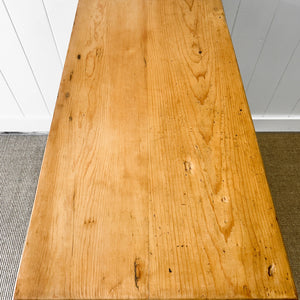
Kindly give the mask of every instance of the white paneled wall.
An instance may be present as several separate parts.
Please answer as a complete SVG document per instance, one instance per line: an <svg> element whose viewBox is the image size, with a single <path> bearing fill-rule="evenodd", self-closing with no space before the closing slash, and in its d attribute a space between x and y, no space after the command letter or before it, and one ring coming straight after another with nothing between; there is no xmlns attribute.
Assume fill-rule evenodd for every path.
<svg viewBox="0 0 300 300"><path fill-rule="evenodd" d="M300 0L223 0L226 16L247 96L256 130L260 131L293 130L300 131Z"/></svg>
<svg viewBox="0 0 300 300"><path fill-rule="evenodd" d="M78 0L0 0L0 32L1 36L0 59L0 131L49 131L50 124L73 23ZM300 130L300 0L223 0L224 7L228 25L236 53L243 81L256 129L269 131L284 130Z"/></svg>
<svg viewBox="0 0 300 300"><path fill-rule="evenodd" d="M0 57L0 131L48 131L50 126L53 111L58 91L61 75L70 37L77 5L77 0L0 0L0 34L1 38Z"/></svg>

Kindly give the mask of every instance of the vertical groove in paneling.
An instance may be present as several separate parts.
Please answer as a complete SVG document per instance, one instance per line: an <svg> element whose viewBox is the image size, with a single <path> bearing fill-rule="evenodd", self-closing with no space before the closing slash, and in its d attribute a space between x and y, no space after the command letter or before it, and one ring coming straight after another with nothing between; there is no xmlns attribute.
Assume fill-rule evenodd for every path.
<svg viewBox="0 0 300 300"><path fill-rule="evenodd" d="M21 117L25 117L25 115L15 95L6 79L2 71L0 69L0 74L7 87L7 88L9 91L11 95L14 100L15 103L18 108L20 113L23 116ZM5 110L5 107L4 108Z"/></svg>
<svg viewBox="0 0 300 300"><path fill-rule="evenodd" d="M291 62L294 57L296 51L300 43L300 38L294 49L292 53L289 58L289 59L284 69L276 86L268 103L266 108L264 112L264 114L266 114L272 104L275 95L286 73ZM285 113L287 113L286 111ZM299 58L300 60L300 57Z"/></svg>
<svg viewBox="0 0 300 300"><path fill-rule="evenodd" d="M294 50L292 54L285 70L280 79L280 81L274 93L272 101L269 106L266 112L266 115L279 115L284 114L291 115L294 110L300 95L299 87L300 85L300 40Z"/></svg>
<svg viewBox="0 0 300 300"><path fill-rule="evenodd" d="M255 72L249 85L247 90L247 94L253 114L260 114L264 115L264 113L273 93L277 86L282 74L285 70L289 60L298 42L300 34L300 2L297 0L291 0L285 1L281 0L272 23L272 25L265 40L264 46L256 66ZM283 106L281 113L282 115L286 115L291 111ZM282 101L291 95L287 89L287 93Z"/></svg>
<svg viewBox="0 0 300 300"><path fill-rule="evenodd" d="M232 32L233 26L234 21L237 15L238 6L239 6L241 0L222 0L224 10L228 27L230 33Z"/></svg>
<svg viewBox="0 0 300 300"><path fill-rule="evenodd" d="M235 49L235 51L241 74L244 86L247 86L256 61L261 49L273 16L279 0L241 0L241 4L239 10L236 20L235 29L232 33L232 39ZM253 20L253 16L255 16L255 23Z"/></svg>
<svg viewBox="0 0 300 300"><path fill-rule="evenodd" d="M18 33L18 35L25 51L45 101L52 115L58 91L62 68L59 56L56 49L46 16L42 1L32 0L21 1L17 0L5 0L7 8L11 14L11 18Z"/></svg>
<svg viewBox="0 0 300 300"><path fill-rule="evenodd" d="M290 113L290 116L294 115L298 115L299 114L300 116L300 97L296 102L292 109ZM300 132L300 127L299 130Z"/></svg>
<svg viewBox="0 0 300 300"><path fill-rule="evenodd" d="M63 68L62 56L61 55L58 48L55 36L54 35L54 34L51 23L50 22L49 16L45 5L44 0L42 0L42 2L45 13L49 27L49 29L50 29L53 41L54 42L58 57L59 57L59 61L60 61L61 68Z"/></svg>
<svg viewBox="0 0 300 300"><path fill-rule="evenodd" d="M78 0L43 0L46 9L48 14L49 19L57 45L57 46L61 55L63 63L66 56L69 41L71 34L75 15L78 2Z"/></svg>
<svg viewBox="0 0 300 300"><path fill-rule="evenodd" d="M241 0L239 0L239 1L236 13L235 14L233 23L232 28L230 31L231 35L232 35L234 31L237 18L239 13L241 2Z"/></svg>
<svg viewBox="0 0 300 300"><path fill-rule="evenodd" d="M5 47L0 47L0 68L23 111L27 119L28 118L39 116L50 116L42 100L41 95L25 56L8 14L5 8L3 1L0 1L0 19L1 41ZM10 101L14 101L8 94ZM2 112L6 109L6 105L2 110ZM1 86L5 89L5 85ZM8 103L7 109L9 107Z"/></svg>
<svg viewBox="0 0 300 300"><path fill-rule="evenodd" d="M35 75L32 67L25 50L19 36L14 24L12 20L11 16L4 0L2 0L3 5L9 18L14 31L17 38L20 44L22 50L24 54L26 60L31 71L35 82L37 86L44 104L47 111L50 116L50 111L43 94L40 87L37 79Z"/></svg>
<svg viewBox="0 0 300 300"><path fill-rule="evenodd" d="M271 21L266 34L263 44L260 50L259 55L258 55L252 72L250 78L246 87L246 94L250 85L256 70L257 65L260 59L262 53L264 49L265 44L272 27L275 17L279 7L280 1L279 1L275 10Z"/></svg>

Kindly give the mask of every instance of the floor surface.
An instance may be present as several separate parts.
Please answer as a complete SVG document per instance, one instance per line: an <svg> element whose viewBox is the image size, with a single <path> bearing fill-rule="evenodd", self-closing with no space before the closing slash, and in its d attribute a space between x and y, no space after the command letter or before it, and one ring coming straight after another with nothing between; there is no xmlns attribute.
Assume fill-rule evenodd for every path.
<svg viewBox="0 0 300 300"><path fill-rule="evenodd" d="M45 146L47 136L13 135L0 135L0 300L12 299L13 292L23 245L27 230ZM300 133L258 133L257 136L263 159L281 230L287 251L297 289L300 291Z"/></svg>

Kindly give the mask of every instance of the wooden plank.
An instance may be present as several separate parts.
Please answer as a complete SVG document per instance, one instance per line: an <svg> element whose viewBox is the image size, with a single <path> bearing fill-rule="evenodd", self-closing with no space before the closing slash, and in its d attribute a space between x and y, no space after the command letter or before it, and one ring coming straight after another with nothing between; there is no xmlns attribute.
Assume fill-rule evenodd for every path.
<svg viewBox="0 0 300 300"><path fill-rule="evenodd" d="M80 0L41 172L36 198L15 292L15 299L236 299L244 298L263 299L296 299L296 292L276 218L239 72L220 0L199 1L167 0L144 1L138 0Z"/></svg>

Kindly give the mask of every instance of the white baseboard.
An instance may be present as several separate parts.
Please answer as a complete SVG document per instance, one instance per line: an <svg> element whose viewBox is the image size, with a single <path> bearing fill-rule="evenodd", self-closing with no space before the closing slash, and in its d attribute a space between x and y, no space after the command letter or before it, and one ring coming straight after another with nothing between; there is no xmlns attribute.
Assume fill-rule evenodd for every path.
<svg viewBox="0 0 300 300"><path fill-rule="evenodd" d="M300 132L300 115L291 116L285 115L275 116L266 116L252 115L253 120L256 132L281 132L279 131L286 132L291 131L296 132Z"/></svg>
<svg viewBox="0 0 300 300"><path fill-rule="evenodd" d="M0 132L48 132L50 128L51 120L51 116L47 117L43 117L23 118L17 117L13 118L6 118L0 117ZM300 132L300 115L292 116L266 116L252 115L255 128L257 132L267 131L265 132L288 131L296 131Z"/></svg>
<svg viewBox="0 0 300 300"><path fill-rule="evenodd" d="M14 117L0 117L0 132L48 132L50 128L52 117L48 116L44 117L34 117L30 118Z"/></svg>

